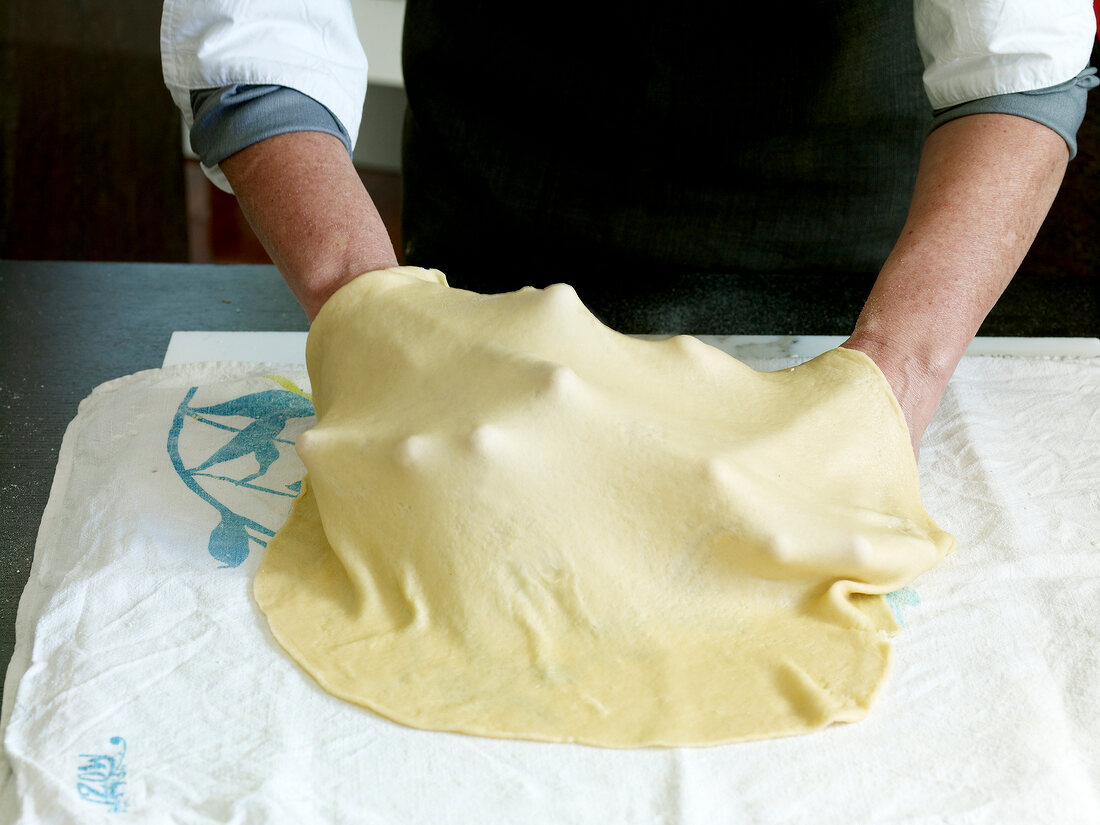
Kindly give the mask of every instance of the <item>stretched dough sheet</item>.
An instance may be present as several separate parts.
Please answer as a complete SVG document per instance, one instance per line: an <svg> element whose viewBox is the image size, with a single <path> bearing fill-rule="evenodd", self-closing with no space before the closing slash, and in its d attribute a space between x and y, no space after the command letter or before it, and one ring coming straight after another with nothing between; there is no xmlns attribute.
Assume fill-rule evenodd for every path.
<svg viewBox="0 0 1100 825"><path fill-rule="evenodd" d="M689 336L642 342L602 326L567 284L489 296L449 288L440 272L403 268L366 274L334 295L312 327L307 355L319 423L297 445L309 471L305 491L267 550L254 591L278 641L326 690L408 725L463 733L611 746L702 745L794 734L864 717L886 676L893 619L881 594L898 590L941 559L954 543L925 513L905 420L880 372L864 354L838 348L793 369L760 373Z"/></svg>
<svg viewBox="0 0 1100 825"><path fill-rule="evenodd" d="M144 372L102 385L85 400L66 434L17 624L16 653L8 669L2 719L4 748L0 766L0 822L23 824L394 822L409 823L611 823L816 822L1089 825L1100 820L1100 659L1100 572L1096 410L1100 408L1100 358L965 358L925 439L920 462L923 503L958 540L958 550L887 599L903 627L893 638L894 666L868 718L803 735L702 748L617 749L458 735L403 726L327 693L282 651L251 595L266 543L286 519L304 471L292 445L313 422L296 400L311 389L305 371L274 365L194 364ZM755 370L780 370L793 360L752 360Z"/></svg>

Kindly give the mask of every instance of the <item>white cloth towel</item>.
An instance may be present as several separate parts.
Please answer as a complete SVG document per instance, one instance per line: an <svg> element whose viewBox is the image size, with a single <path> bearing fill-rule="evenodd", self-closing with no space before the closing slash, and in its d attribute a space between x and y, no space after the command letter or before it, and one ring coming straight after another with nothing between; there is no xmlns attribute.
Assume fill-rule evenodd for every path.
<svg viewBox="0 0 1100 825"><path fill-rule="evenodd" d="M16 651L8 671L3 707L4 758L0 763L0 822L39 823L491 823L893 823L1011 823L1096 825L1100 815L1100 358L966 357L925 439L920 463L926 508L959 542L954 555L891 599L906 625L895 640L895 668L868 719L805 736L704 749L618 750L479 738L404 728L323 693L274 642L249 590L266 540L285 518L302 469L290 443L310 424L304 373L236 364L186 365L144 372L104 384L83 402L66 435L18 617ZM787 361L753 364L776 370Z"/></svg>

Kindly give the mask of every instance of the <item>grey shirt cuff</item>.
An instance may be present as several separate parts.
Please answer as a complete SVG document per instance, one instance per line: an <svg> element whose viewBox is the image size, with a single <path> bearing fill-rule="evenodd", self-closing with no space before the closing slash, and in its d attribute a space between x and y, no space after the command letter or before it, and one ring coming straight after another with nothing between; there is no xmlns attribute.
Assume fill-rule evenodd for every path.
<svg viewBox="0 0 1100 825"><path fill-rule="evenodd" d="M340 139L351 156L352 144L347 131L331 111L313 98L291 88L275 85L235 84L216 88L191 90L190 98L194 121L190 131L191 146L205 167L212 168L227 157L256 142L280 134L301 131L315 131L330 134Z"/></svg>
<svg viewBox="0 0 1100 825"><path fill-rule="evenodd" d="M1077 154L1076 135L1084 117L1088 90L1100 84L1096 76L1097 70L1089 66L1075 77L1061 84L1037 90L991 96L935 111L930 131L958 117L981 113L999 113L1015 115L1033 120L1049 127L1063 137L1069 149L1070 160Z"/></svg>

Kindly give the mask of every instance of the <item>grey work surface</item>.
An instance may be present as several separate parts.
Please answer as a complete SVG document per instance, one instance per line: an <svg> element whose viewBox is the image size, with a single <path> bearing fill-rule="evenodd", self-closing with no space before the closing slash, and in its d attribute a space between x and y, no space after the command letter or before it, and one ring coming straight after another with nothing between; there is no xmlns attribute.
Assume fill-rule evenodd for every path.
<svg viewBox="0 0 1100 825"><path fill-rule="evenodd" d="M173 330L304 331L309 325L274 267L248 266L0 261L0 288L4 297L0 328L0 566L0 661L5 669L14 647L14 627L18 602L29 573L38 526L48 498L62 437L80 402L98 383L160 365ZM835 275L700 277L701 293L671 313L663 312L680 290L673 284L625 303L578 289L582 298L612 327L628 333L686 332L699 334L844 335L849 331L872 279L858 276L840 286ZM1018 276L982 327L981 335L1095 337L1100 335L1100 303L1095 279L1078 277Z"/></svg>

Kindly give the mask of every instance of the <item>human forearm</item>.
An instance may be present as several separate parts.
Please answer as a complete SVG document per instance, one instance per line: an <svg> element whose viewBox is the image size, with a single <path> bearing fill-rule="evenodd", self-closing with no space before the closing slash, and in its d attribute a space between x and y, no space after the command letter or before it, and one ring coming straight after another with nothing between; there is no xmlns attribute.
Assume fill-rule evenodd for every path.
<svg viewBox="0 0 1100 825"><path fill-rule="evenodd" d="M314 132L293 132L262 140L223 160L220 167L233 188L245 216L311 321L330 294L361 273L398 264L389 236L342 143L330 135Z"/></svg>
<svg viewBox="0 0 1100 825"><path fill-rule="evenodd" d="M909 216L898 241L882 269L846 346L867 352L886 374L908 420L915 450L963 353L1023 260L1058 190L1068 159L1067 145L1055 132L1033 121L1009 115L983 114L956 119L934 131L926 141Z"/></svg>

